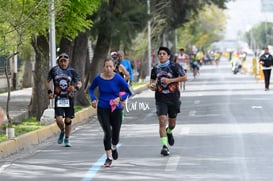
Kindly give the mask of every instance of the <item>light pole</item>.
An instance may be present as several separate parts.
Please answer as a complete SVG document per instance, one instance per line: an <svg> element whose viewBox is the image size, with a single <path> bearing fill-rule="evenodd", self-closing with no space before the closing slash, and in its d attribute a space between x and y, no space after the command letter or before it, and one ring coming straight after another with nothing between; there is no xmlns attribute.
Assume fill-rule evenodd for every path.
<svg viewBox="0 0 273 181"><path fill-rule="evenodd" d="M151 27L151 22L149 18L148 23L148 79L151 73L151 29L150 25ZM147 13L149 17L150 14L150 0L147 0Z"/></svg>
<svg viewBox="0 0 273 181"><path fill-rule="evenodd" d="M49 40L49 54L50 64L49 62L50 68L56 65L56 52L55 27L55 13L54 0L49 0ZM54 119L54 112L55 114L54 105L54 99L50 99L50 103L47 109L44 110L43 114L40 119L40 121L42 124L46 124L51 123ZM53 83L52 81L51 84L51 88L53 88ZM53 90L55 89L51 89Z"/></svg>
<svg viewBox="0 0 273 181"><path fill-rule="evenodd" d="M56 48L55 31L55 13L54 0L49 0L49 20L50 18L49 27L49 49L50 67L51 67L55 66L56 62ZM54 108L54 102L51 98L50 103L50 107ZM53 82L51 86L53 87Z"/></svg>
<svg viewBox="0 0 273 181"><path fill-rule="evenodd" d="M49 13L50 21L49 25L50 23L49 32L49 51L50 63L50 67L51 67L55 66L56 62L56 51L55 34L55 13L54 0L49 0Z"/></svg>

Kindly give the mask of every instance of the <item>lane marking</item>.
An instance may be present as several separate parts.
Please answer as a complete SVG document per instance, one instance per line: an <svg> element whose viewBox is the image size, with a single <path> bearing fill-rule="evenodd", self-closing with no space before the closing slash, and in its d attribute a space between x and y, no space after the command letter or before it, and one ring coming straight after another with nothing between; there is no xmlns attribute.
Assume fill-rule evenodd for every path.
<svg viewBox="0 0 273 181"><path fill-rule="evenodd" d="M83 179L80 181L91 181L92 179L100 169L103 164L103 163L105 160L105 154L103 154L96 162L88 171L85 175Z"/></svg>
<svg viewBox="0 0 273 181"><path fill-rule="evenodd" d="M96 162L88 171L85 175L81 181L91 181L96 174L102 167L106 158L105 152ZM118 144L117 147L118 148L122 145L120 144Z"/></svg>
<svg viewBox="0 0 273 181"><path fill-rule="evenodd" d="M260 106L251 106L252 109L262 109L264 107Z"/></svg>
<svg viewBox="0 0 273 181"><path fill-rule="evenodd" d="M180 156L173 156L169 158L165 168L165 171L176 171L177 169L178 164L180 159Z"/></svg>
<svg viewBox="0 0 273 181"><path fill-rule="evenodd" d="M190 127L183 127L182 129L181 127L180 135L188 135L190 132Z"/></svg>
<svg viewBox="0 0 273 181"><path fill-rule="evenodd" d="M0 169L0 173L4 172L5 169L11 165L12 164L5 164L1 166Z"/></svg>

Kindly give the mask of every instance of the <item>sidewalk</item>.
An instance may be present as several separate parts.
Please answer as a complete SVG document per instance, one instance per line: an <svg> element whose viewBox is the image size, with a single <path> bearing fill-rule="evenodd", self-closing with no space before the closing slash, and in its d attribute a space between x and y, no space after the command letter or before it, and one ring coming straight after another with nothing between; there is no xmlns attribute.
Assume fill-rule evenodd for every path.
<svg viewBox="0 0 273 181"><path fill-rule="evenodd" d="M21 121L23 119L29 118L28 107L30 103L32 92L32 88L27 88L25 89L13 91L10 92L9 112L11 118L14 119L14 122L17 123ZM0 95L0 105L4 110L6 113L6 108L8 93L3 93L1 94Z"/></svg>
<svg viewBox="0 0 273 181"><path fill-rule="evenodd" d="M27 134L19 136L4 142L0 143L0 159L2 159L19 152L23 151L30 152L34 146L39 144L43 142L47 139L53 136L57 136L59 132L59 128L57 126L55 122L41 129L27 133ZM15 120L19 122L23 119L28 117L28 105L29 105L32 93L32 88L23 89L11 92L10 106L10 116ZM96 113L96 109L93 109L90 105L90 107L84 109L76 113L72 124L74 125L79 123L83 123L89 119L92 115L93 117ZM2 93L4 94L0 94L0 104L5 111L6 107L7 93ZM148 88L148 84L143 85L134 89L136 94L137 94Z"/></svg>

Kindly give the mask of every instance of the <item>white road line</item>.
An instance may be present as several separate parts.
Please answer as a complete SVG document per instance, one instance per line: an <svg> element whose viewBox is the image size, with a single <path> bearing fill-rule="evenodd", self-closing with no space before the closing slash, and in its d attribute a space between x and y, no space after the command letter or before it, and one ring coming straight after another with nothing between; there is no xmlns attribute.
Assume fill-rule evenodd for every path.
<svg viewBox="0 0 273 181"><path fill-rule="evenodd" d="M252 109L262 109L264 107L260 106L251 106Z"/></svg>
<svg viewBox="0 0 273 181"><path fill-rule="evenodd" d="M190 127L185 127L181 128L181 130L179 134L182 135L188 135L190 132Z"/></svg>
<svg viewBox="0 0 273 181"><path fill-rule="evenodd" d="M168 160L167 165L166 163L165 171L176 171L177 169L178 164L180 159L180 156L171 156Z"/></svg>
<svg viewBox="0 0 273 181"><path fill-rule="evenodd" d="M11 165L12 164L5 164L1 166L0 169L0 174L3 173L5 169Z"/></svg>

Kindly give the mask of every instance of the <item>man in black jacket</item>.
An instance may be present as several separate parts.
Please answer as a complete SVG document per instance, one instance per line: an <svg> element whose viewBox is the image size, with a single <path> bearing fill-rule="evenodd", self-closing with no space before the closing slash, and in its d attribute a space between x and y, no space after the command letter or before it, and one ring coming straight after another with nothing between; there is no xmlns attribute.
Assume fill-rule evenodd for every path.
<svg viewBox="0 0 273 181"><path fill-rule="evenodd" d="M269 89L270 80L271 72L271 67L273 64L273 58L271 54L270 55L269 50L270 49L266 48L265 47L264 52L260 57L259 63L262 65L262 68L264 76L265 87L265 91L268 91Z"/></svg>

